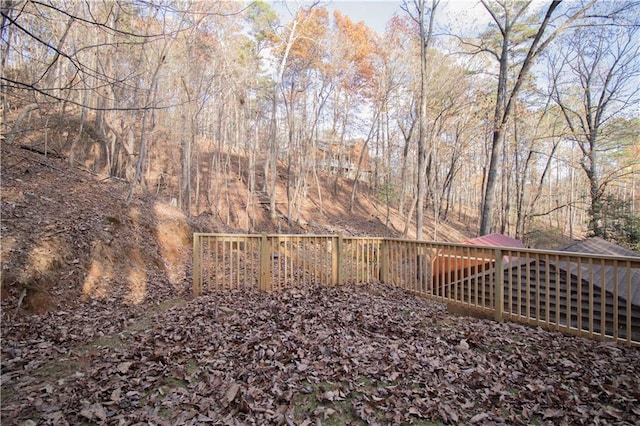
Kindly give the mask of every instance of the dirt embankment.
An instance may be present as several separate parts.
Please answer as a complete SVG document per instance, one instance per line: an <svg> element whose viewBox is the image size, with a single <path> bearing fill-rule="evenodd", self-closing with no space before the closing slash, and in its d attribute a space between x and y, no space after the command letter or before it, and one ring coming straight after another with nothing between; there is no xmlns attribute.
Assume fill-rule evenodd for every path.
<svg viewBox="0 0 640 426"><path fill-rule="evenodd" d="M188 285L191 234L195 226L179 211L164 202L147 197L137 197L129 206L125 203L128 187L127 183L102 178L76 168L70 168L64 161L5 144L2 150L2 299L3 315L14 315L23 310L38 313L53 309L70 309L76 304L98 299L134 304L180 295L187 291Z"/></svg>

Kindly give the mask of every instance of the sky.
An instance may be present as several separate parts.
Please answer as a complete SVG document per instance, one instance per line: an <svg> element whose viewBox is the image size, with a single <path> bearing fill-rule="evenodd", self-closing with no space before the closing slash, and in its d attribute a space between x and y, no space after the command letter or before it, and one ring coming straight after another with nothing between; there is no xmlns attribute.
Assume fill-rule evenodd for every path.
<svg viewBox="0 0 640 426"><path fill-rule="evenodd" d="M382 34L389 20L396 14L401 15L405 13L401 8L402 0L330 0L322 3L330 10L337 9L350 17L352 21L357 22L364 21L366 25ZM479 0L442 0L439 11L436 15L440 24L449 26L458 34L469 32L477 34L481 28L485 27L489 20L489 16L480 4ZM285 22L291 18L282 1L272 1L273 6ZM289 1L290 8L294 13L299 3L295 1Z"/></svg>

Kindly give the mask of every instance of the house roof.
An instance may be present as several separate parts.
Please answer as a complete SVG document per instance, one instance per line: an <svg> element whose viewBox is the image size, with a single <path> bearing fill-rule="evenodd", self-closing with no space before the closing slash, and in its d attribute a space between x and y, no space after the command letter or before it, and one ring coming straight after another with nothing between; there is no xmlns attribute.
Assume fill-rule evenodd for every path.
<svg viewBox="0 0 640 426"><path fill-rule="evenodd" d="M616 244L607 241L598 237L594 237L581 241L577 241L560 250L565 251L579 253L609 255L634 257L640 257L640 253L620 246Z"/></svg>
<svg viewBox="0 0 640 426"><path fill-rule="evenodd" d="M525 248L524 244L520 240L498 233L481 236L464 241L465 244L480 245L498 247Z"/></svg>
<svg viewBox="0 0 640 426"><path fill-rule="evenodd" d="M515 270L521 273L520 269L530 267L532 272L522 276L522 280L531 279L533 284L536 277L541 279L540 283L544 283L544 279L559 280L564 287L568 282L574 292L578 277L581 277L583 293L587 287L584 283L591 281L594 287L604 288L609 294L613 294L616 280L618 284L618 297L625 301L629 299L634 306L632 315L637 315L637 308L640 304L640 268L627 268L626 262L620 261L617 269L610 261L603 265L599 261L591 262L584 260L580 263L565 258L557 262L553 257L546 260L523 255L519 257L514 257L504 263L504 271ZM598 238L592 239L571 244L563 250L572 253L597 254L619 256L640 257L640 253L629 250ZM487 245L492 242L494 246L502 246L509 241L494 235L481 237L467 243ZM480 279L480 277L495 274L495 269L485 269L464 279L472 278ZM571 279L559 278L559 274L551 271L563 270L571 274ZM516 244L520 241L501 235ZM624 308L625 302L620 307ZM630 292L630 298L626 297ZM488 242L486 237L490 237Z"/></svg>
<svg viewBox="0 0 640 426"><path fill-rule="evenodd" d="M359 144L364 145L364 139L345 139L341 141L340 139L321 139L317 140L317 148L324 151L329 151L341 145L345 148L350 149L356 148Z"/></svg>
<svg viewBox="0 0 640 426"><path fill-rule="evenodd" d="M613 293L616 281L618 282L618 293L623 299L627 300L628 285L630 282L630 292L632 304L640 306L640 269L630 269L624 266L624 264L617 268L610 265L601 265L596 263L590 266L593 268L594 285L601 287L603 274L606 291ZM640 257L640 253L625 248L599 238L595 237L586 240L573 243L561 250L566 252L592 254L634 257ZM590 276L589 270L590 264L586 264L581 268L583 280ZM577 275L578 269L578 265L572 262L570 267L570 271L573 275Z"/></svg>
<svg viewBox="0 0 640 426"><path fill-rule="evenodd" d="M482 254L477 258L468 254L460 249L444 249L438 251L438 255L434 262L434 266L440 275L446 272L457 271L466 271L475 268L485 268L491 265L495 262L495 256L492 250L484 252L481 248ZM463 244L493 247L524 248L523 243L519 240L498 233L478 237L464 241ZM503 255L503 262L508 263L515 258Z"/></svg>

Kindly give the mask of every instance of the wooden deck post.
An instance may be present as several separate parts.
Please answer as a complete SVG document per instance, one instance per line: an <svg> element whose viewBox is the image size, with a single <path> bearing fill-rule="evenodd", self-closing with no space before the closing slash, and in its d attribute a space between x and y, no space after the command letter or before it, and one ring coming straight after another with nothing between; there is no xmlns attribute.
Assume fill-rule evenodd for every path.
<svg viewBox="0 0 640 426"><path fill-rule="evenodd" d="M496 249L494 253L495 253L495 279L494 283L495 293L494 303L495 315L495 319L498 323L503 321L504 302L504 276L503 253L501 249Z"/></svg>
<svg viewBox="0 0 640 426"><path fill-rule="evenodd" d="M193 282L192 290L195 297L199 296L202 291L202 285L201 262L201 233L194 233L193 238L193 254L192 277Z"/></svg>
<svg viewBox="0 0 640 426"><path fill-rule="evenodd" d="M342 233L340 233L332 238L332 285L339 285L343 284L342 270L343 268L343 257L344 253L343 246L343 238Z"/></svg>
<svg viewBox="0 0 640 426"><path fill-rule="evenodd" d="M382 283L388 283L389 267L390 264L389 259L389 246L386 239L382 239L380 246L380 253L378 254L378 258L380 270L379 278Z"/></svg>
<svg viewBox="0 0 640 426"><path fill-rule="evenodd" d="M269 291L272 289L271 276L271 257L270 248L268 242L267 234L262 232L261 236L260 251L260 267L259 290L262 291Z"/></svg>

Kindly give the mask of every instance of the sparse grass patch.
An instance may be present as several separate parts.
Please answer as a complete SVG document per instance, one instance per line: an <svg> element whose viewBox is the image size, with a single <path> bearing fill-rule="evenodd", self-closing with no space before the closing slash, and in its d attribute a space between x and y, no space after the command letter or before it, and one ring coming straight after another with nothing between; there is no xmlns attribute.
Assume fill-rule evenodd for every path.
<svg viewBox="0 0 640 426"><path fill-rule="evenodd" d="M295 418L301 420L313 418L318 418L322 419L322 424L329 425L344 425L349 424L354 425L367 424L358 418L354 410L352 400L360 394L356 391L351 391L346 388L344 383L337 383L328 381L316 382L318 383L306 382L303 386L302 392L296 395L294 403L295 407Z"/></svg>
<svg viewBox="0 0 640 426"><path fill-rule="evenodd" d="M132 333L147 330L153 327L155 318L157 315L175 307L183 307L188 302L183 298L172 298L150 306L142 316L131 320L124 330L125 333Z"/></svg>
<svg viewBox="0 0 640 426"><path fill-rule="evenodd" d="M104 217L105 221L115 226L117 226L121 225L121 221L118 217L109 215L108 215Z"/></svg>
<svg viewBox="0 0 640 426"><path fill-rule="evenodd" d="M36 377L40 377L53 383L77 373L78 373L85 369L89 366L89 362L85 357L79 356L81 357L67 358L61 358L53 360L44 364L35 370L31 373Z"/></svg>
<svg viewBox="0 0 640 426"><path fill-rule="evenodd" d="M102 336L98 338L83 348L90 352L93 350L97 350L103 348L119 348L126 344L125 343L120 336L116 335L110 335L106 336Z"/></svg>

